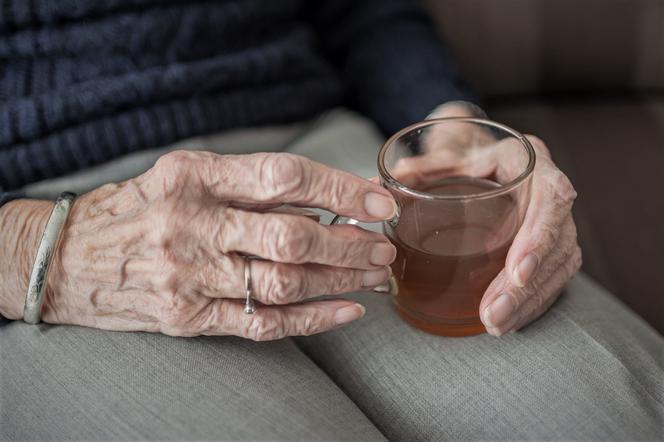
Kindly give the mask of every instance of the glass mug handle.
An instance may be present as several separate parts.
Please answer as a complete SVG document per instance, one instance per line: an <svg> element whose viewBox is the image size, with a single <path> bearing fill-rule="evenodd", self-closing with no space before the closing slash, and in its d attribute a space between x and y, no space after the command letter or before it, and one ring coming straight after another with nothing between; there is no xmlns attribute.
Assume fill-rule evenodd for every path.
<svg viewBox="0 0 664 442"><path fill-rule="evenodd" d="M398 295L398 286L394 277L394 275L391 275L387 283L382 284L373 288L372 291L383 293L388 293L394 295ZM343 224L360 226L358 225L362 222L352 218L340 215L336 215L330 223L329 225L343 225ZM397 210L395 216L385 222L389 223L392 227L396 227L398 223L400 215L400 208L397 203Z"/></svg>

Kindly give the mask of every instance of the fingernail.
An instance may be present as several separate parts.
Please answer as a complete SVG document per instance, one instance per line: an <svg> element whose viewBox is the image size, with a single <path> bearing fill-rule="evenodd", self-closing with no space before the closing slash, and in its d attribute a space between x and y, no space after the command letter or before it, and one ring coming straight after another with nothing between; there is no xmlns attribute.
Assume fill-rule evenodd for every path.
<svg viewBox="0 0 664 442"><path fill-rule="evenodd" d="M513 328L516 324L519 318L518 315L512 315L510 320L499 327L494 327L488 326L486 327L488 334L498 337L505 335L505 334L513 332Z"/></svg>
<svg viewBox="0 0 664 442"><path fill-rule="evenodd" d="M376 270L365 271L362 278L362 283L363 287L373 287L383 283L389 278L389 267L386 267Z"/></svg>
<svg viewBox="0 0 664 442"><path fill-rule="evenodd" d="M486 327L488 333L493 336L498 337L502 336L504 334L499 330L501 329L490 327Z"/></svg>
<svg viewBox="0 0 664 442"><path fill-rule="evenodd" d="M514 272L514 282L517 287L524 287L537 269L538 263L539 261L536 255L531 253L521 260L521 261L517 266Z"/></svg>
<svg viewBox="0 0 664 442"><path fill-rule="evenodd" d="M345 324L351 322L364 316L366 310L364 306L360 304L355 304L350 306L344 307L336 311L334 316L334 320L337 325Z"/></svg>
<svg viewBox="0 0 664 442"><path fill-rule="evenodd" d="M501 325L507 321L515 308L515 304L513 298L508 294L501 294L496 300L484 309L482 316L483 321L486 327L493 328Z"/></svg>
<svg viewBox="0 0 664 442"><path fill-rule="evenodd" d="M388 243L376 243L373 247L370 257L370 263L374 265L384 266L389 264L393 262L396 257L396 248L392 244Z"/></svg>
<svg viewBox="0 0 664 442"><path fill-rule="evenodd" d="M371 216L381 219L389 219L393 217L396 212L396 206L394 201L390 198L382 194L371 192L365 196L364 206L367 213Z"/></svg>

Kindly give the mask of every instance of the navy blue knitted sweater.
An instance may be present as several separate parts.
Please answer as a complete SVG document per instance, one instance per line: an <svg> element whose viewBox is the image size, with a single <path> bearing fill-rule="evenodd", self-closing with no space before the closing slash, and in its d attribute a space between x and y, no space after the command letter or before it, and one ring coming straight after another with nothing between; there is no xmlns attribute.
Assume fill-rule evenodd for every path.
<svg viewBox="0 0 664 442"><path fill-rule="evenodd" d="M235 127L296 121L341 103L354 108L373 119L388 134L427 114L438 103L453 99L468 99L456 76L447 53L414 0L57 0L4 0L0 2L0 191L16 190L29 183L75 171L136 150L164 145L184 138Z"/></svg>

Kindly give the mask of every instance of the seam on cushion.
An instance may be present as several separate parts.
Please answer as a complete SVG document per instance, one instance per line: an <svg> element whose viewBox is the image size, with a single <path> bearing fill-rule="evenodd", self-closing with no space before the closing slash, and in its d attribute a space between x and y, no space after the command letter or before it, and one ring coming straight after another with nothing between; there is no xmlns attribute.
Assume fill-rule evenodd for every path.
<svg viewBox="0 0 664 442"><path fill-rule="evenodd" d="M381 427L369 417L360 405L330 376L330 373L313 358L311 358L307 352L301 347L297 339L289 338L291 339L298 351L299 351L309 360L324 373L327 378L350 400L365 417L377 430L386 440L390 440L386 435Z"/></svg>
<svg viewBox="0 0 664 442"><path fill-rule="evenodd" d="M386 440L390 440L385 435L383 431L374 421L369 418L365 412L346 392L343 388L334 381L327 371L321 366L302 349L299 344L297 339L295 339L292 337L285 338L289 340L293 343L295 349L303 355L307 360L311 361L340 392L352 403L356 406L357 410L363 415Z"/></svg>

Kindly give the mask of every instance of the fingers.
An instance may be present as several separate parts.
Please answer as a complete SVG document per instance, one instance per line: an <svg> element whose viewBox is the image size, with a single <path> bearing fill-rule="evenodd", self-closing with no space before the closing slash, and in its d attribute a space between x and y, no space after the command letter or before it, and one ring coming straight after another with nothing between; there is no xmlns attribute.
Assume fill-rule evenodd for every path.
<svg viewBox="0 0 664 442"><path fill-rule="evenodd" d="M229 208L212 208L204 215L196 218L196 229L203 245L209 244L217 249L217 253L239 252L277 262L298 264L305 263L313 263L341 267L363 269L374 269L390 264L396 256L396 249L383 235L347 225L324 226L306 217L288 214L258 213Z"/></svg>
<svg viewBox="0 0 664 442"><path fill-rule="evenodd" d="M513 283L519 287L525 286L546 257L556 245L564 222L568 217L577 194L569 180L553 163L540 145L538 152L542 152L538 158L532 182L531 197L524 221L515 238L508 254L506 262L506 267Z"/></svg>
<svg viewBox="0 0 664 442"><path fill-rule="evenodd" d="M323 208L339 214L369 222L390 219L396 211L396 204L388 191L377 185L349 173L333 169L300 156L284 153L260 153L248 155L219 155L207 152L194 152L176 151L161 157L155 168L177 176L183 176L185 180L204 187L205 191L216 199L244 204L262 204L285 203L303 206Z"/></svg>
<svg viewBox="0 0 664 442"><path fill-rule="evenodd" d="M558 271L565 261L571 257L577 245L576 230L571 214L565 224L557 247L546 258L536 274L526 287L517 287L511 279L507 268L504 268L502 272L498 275L487 289L480 305L482 310L495 300L499 295L505 291L513 291L519 306L527 299L527 290L532 290L534 286L548 279L550 275Z"/></svg>
<svg viewBox="0 0 664 442"><path fill-rule="evenodd" d="M252 285L252 298L264 304L287 304L299 302L320 295L332 295L370 289L386 282L391 274L388 266L372 270L347 269L313 264L296 265L257 260L247 260L238 256L232 256L220 261L211 261L192 272L193 292L209 297L218 298L245 298L244 273L244 265L251 265Z"/></svg>
<svg viewBox="0 0 664 442"><path fill-rule="evenodd" d="M419 188L428 183L435 182L445 177L452 175L457 175L465 168L469 161L463 154L453 150L436 150L426 154L400 159L390 172L392 176L403 184L412 188Z"/></svg>
<svg viewBox="0 0 664 442"><path fill-rule="evenodd" d="M545 145L536 137L529 137L537 155L537 161L532 181L532 193L524 221L515 238L508 254L505 268L487 290L481 304L482 319L491 334L500 335L510 330L521 327L541 314L555 301L561 289L578 270L581 264L581 253L576 240L576 228L570 213L576 193L566 176L555 166Z"/></svg>
<svg viewBox="0 0 664 442"><path fill-rule="evenodd" d="M542 295L538 297L532 297L526 301L519 311L518 319L510 329L509 331L517 331L539 317L548 310L558 297L566 285L574 276L579 270L582 264L582 256L580 248L576 247L571 257L565 261L560 271L553 273L549 279L540 289Z"/></svg>
<svg viewBox="0 0 664 442"><path fill-rule="evenodd" d="M349 269L311 264L299 265L275 263L265 261L253 261L252 266L252 272L255 276L253 290L258 300L266 304L288 304L297 302L321 295L331 295L342 294L362 290L369 290L387 281L391 273L389 267L385 266L374 270L363 270Z"/></svg>
<svg viewBox="0 0 664 442"><path fill-rule="evenodd" d="M428 183L435 182L446 177L462 175L489 178L503 184L509 183L523 172L527 163L523 145L519 140L510 138L499 141L495 141L465 146L465 149L447 148L444 144L423 155L400 159L390 173L398 180L409 187L418 188Z"/></svg>
<svg viewBox="0 0 664 442"><path fill-rule="evenodd" d="M542 313L553 303L563 286L579 270L581 263L581 253L576 241L576 229L571 216L568 216L556 248L546 257L536 275L523 287L515 286L506 268L497 276L487 290L480 306L481 319L490 333L498 336L518 326L522 326Z"/></svg>
<svg viewBox="0 0 664 442"><path fill-rule="evenodd" d="M366 311L362 305L346 300L336 300L318 301L286 306L260 306L252 316L244 313L244 303L231 300L216 300L209 306L207 314L209 318L201 328L200 334L209 335L234 335L257 341L267 341L281 339L288 336L306 336L330 330L345 325L362 317Z"/></svg>
<svg viewBox="0 0 664 442"><path fill-rule="evenodd" d="M484 145L496 141L492 134L483 127L473 123L454 121L447 121L444 123L430 126L425 135L425 139L422 147L424 151L430 152L441 149L451 150L458 149L466 149L475 145ZM475 105L463 102L448 102L437 107L430 115L427 119L436 118L469 117L482 118L486 118L485 112Z"/></svg>

